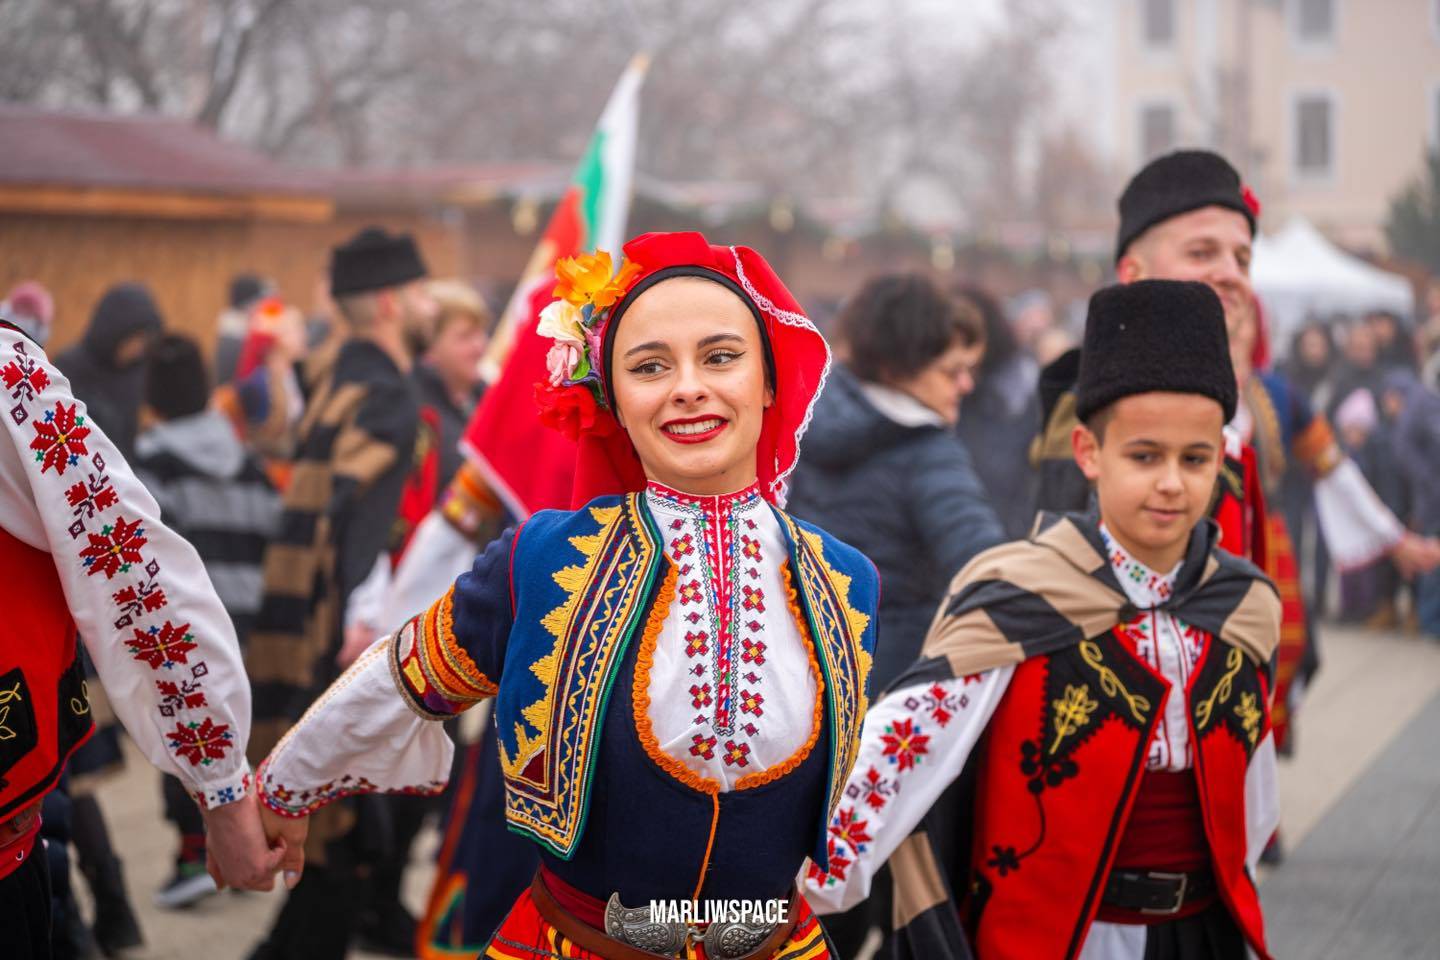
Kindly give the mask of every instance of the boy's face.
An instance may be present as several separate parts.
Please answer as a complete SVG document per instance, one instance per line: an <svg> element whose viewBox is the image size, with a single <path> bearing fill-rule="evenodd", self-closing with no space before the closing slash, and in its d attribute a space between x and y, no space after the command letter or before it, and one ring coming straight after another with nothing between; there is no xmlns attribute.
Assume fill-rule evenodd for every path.
<svg viewBox="0 0 1440 960"><path fill-rule="evenodd" d="M1223 409L1215 400L1195 394L1153 392L1122 397L1103 412L1102 442L1088 427L1076 426L1072 439L1076 462L1096 487L1102 518L1108 529L1135 558L1160 573L1168 572L1183 557L1191 530L1203 519L1211 501L1223 456Z"/></svg>

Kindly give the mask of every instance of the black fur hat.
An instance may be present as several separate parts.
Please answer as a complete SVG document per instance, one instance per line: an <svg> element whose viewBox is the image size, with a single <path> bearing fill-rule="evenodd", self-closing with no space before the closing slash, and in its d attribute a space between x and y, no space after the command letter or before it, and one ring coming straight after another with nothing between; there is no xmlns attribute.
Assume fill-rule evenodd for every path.
<svg viewBox="0 0 1440 960"><path fill-rule="evenodd" d="M1076 414L1083 423L1117 400L1136 394L1156 391L1198 394L1216 400L1223 409L1226 423L1234 417L1237 401L1237 383L1230 356L1223 308L1217 294L1206 284L1191 281L1147 280L1100 289L1090 299L1076 390Z"/></svg>
<svg viewBox="0 0 1440 960"><path fill-rule="evenodd" d="M333 249L331 264L331 296L342 297L401 285L428 275L413 238L408 234L392 234L379 227L366 227L345 243Z"/></svg>
<svg viewBox="0 0 1440 960"><path fill-rule="evenodd" d="M1175 151L1151 161L1132 178L1119 198L1120 221L1114 260L1119 261L1131 243L1147 229L1171 217L1207 206L1221 206L1242 214L1247 219L1253 238L1259 205L1247 187L1243 187L1239 173L1219 154L1203 150Z"/></svg>

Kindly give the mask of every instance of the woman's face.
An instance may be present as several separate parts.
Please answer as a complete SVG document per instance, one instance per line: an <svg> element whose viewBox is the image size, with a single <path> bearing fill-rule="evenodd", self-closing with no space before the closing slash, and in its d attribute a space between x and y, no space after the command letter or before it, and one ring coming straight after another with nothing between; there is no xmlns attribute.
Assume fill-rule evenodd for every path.
<svg viewBox="0 0 1440 960"><path fill-rule="evenodd" d="M612 379L618 418L628 433L648 478L684 492L700 495L724 494L741 489L756 481L756 452L764 410L773 400L773 392L767 387L763 350L757 323L747 305L726 287L698 277L677 277L658 283L638 296L621 317L611 351Z"/></svg>
<svg viewBox="0 0 1440 960"><path fill-rule="evenodd" d="M1306 329L1302 335L1298 346L1301 360L1308 366L1317 368L1322 367L1329 361L1330 343L1324 331L1317 327L1312 326Z"/></svg>
<svg viewBox="0 0 1440 960"><path fill-rule="evenodd" d="M958 421L962 398L973 392L976 386L975 372L984 357L985 343L966 344L957 339L947 350L911 378L894 384L895 388L908 394L941 417L950 426Z"/></svg>

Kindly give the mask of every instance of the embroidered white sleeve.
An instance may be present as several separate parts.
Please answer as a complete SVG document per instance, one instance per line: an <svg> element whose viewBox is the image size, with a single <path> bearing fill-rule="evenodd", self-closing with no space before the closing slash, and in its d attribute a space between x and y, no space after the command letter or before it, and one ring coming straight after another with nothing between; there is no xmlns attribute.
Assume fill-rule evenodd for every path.
<svg viewBox="0 0 1440 960"><path fill-rule="evenodd" d="M361 624L378 631L382 626L386 600L392 580L390 554L382 550L377 557L374 565L363 581L353 590L347 599L344 621L347 628Z"/></svg>
<svg viewBox="0 0 1440 960"><path fill-rule="evenodd" d="M380 618L374 625L384 633L399 630L416 611L423 611L440 598L459 576L469 570L477 555L476 544L459 531L437 511L432 510L419 524L397 568L386 593Z"/></svg>
<svg viewBox="0 0 1440 960"><path fill-rule="evenodd" d="M338 798L357 793L379 792L437 794L448 779L454 747L442 724L423 719L411 709L397 688L389 662L393 634L376 642L323 693L262 763L257 775L258 794L267 807L285 816L301 817Z"/></svg>
<svg viewBox="0 0 1440 960"><path fill-rule="evenodd" d="M1345 459L1328 474L1316 479L1314 486L1316 505L1320 528L1335 564L1342 572L1364 566L1374 561L1398 543L1404 534L1403 525L1381 501L1352 459Z"/></svg>
<svg viewBox="0 0 1440 960"><path fill-rule="evenodd" d="M861 747L842 800L831 820L828 839L829 869L826 873L811 863L801 880L806 898L819 915L846 910L868 896L873 877L961 771L1009 684L1014 668L1007 666L974 676L893 690L872 706L865 718Z"/></svg>
<svg viewBox="0 0 1440 960"><path fill-rule="evenodd" d="M0 522L16 538L51 555L72 616L114 708L128 732L156 766L179 777L202 805L222 804L241 798L250 778L245 756L250 720L250 692L234 630L194 548L161 522L158 506L40 348L12 331L0 329L0 402L7 442L0 443Z"/></svg>

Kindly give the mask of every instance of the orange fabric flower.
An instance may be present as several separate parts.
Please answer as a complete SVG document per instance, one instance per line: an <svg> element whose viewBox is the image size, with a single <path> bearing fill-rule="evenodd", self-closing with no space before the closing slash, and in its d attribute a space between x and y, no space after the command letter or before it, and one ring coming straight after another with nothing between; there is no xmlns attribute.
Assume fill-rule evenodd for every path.
<svg viewBox="0 0 1440 960"><path fill-rule="evenodd" d="M591 303L597 309L603 309L612 305L625 293L629 285L641 271L640 266L632 262L624 263L619 273L612 277L613 260L606 250L558 260L555 266L557 281L553 294L579 308Z"/></svg>

